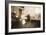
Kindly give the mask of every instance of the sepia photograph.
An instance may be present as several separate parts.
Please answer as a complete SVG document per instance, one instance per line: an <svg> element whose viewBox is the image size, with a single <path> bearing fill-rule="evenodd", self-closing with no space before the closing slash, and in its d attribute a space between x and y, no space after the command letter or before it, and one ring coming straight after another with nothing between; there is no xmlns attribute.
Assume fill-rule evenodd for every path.
<svg viewBox="0 0 46 35"><path fill-rule="evenodd" d="M9 32L21 32L24 31L22 32L27 31L36 31L43 30L43 5L33 4L29 4L17 3L9 3L8 10L9 13L7 14L9 15L8 20L9 21L8 26Z"/></svg>
<svg viewBox="0 0 46 35"><path fill-rule="evenodd" d="M41 8L40 7L36 7L26 6L11 6L11 27L12 29L19 28L40 28L40 26L41 14L40 10ZM36 13L36 11L37 11L37 12Z"/></svg>

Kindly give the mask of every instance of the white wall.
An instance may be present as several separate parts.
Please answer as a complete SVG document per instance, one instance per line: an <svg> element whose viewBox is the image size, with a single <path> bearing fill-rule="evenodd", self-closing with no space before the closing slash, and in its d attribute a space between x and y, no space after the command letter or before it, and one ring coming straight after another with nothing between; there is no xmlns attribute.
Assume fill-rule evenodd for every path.
<svg viewBox="0 0 46 35"><path fill-rule="evenodd" d="M5 0L0 0L0 35L5 35L4 33L5 33L5 21L4 21L5 19L4 18L5 18L5 6L4 5L5 5ZM46 32L45 33L33 33L32 34L30 33L30 34L18 34L18 35L46 35ZM46 0L26 0L26 1L34 1L34 2L45 2L46 3ZM21 1L25 1L25 0L21 0ZM45 5L46 6L46 4ZM45 8L46 9L46 7ZM46 23L46 21L45 22ZM46 13L46 12L45 13ZM46 15L46 14L45 14ZM46 18L46 17L45 18ZM46 25L46 24L45 25Z"/></svg>
<svg viewBox="0 0 46 35"><path fill-rule="evenodd" d="M24 6L24 14L26 15L30 14L28 15L33 16L40 14L38 13L41 13L41 7L29 6Z"/></svg>

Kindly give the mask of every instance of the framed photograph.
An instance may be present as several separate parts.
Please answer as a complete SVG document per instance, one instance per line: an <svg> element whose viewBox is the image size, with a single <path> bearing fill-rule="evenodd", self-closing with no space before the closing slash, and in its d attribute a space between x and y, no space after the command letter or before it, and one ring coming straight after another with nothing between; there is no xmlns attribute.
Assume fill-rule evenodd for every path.
<svg viewBox="0 0 46 35"><path fill-rule="evenodd" d="M45 30L45 3L43 2L30 2L18 1L8 1L6 0L5 3L5 33L8 34L16 34L27 33L31 33L44 32Z"/></svg>

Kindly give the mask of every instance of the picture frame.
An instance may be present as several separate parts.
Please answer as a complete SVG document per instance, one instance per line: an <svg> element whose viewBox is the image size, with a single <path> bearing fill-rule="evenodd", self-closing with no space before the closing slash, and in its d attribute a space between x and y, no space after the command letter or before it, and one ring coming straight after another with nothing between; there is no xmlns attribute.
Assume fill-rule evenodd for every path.
<svg viewBox="0 0 46 35"><path fill-rule="evenodd" d="M45 3L44 2L25 2L25 1L12 1L12 0L5 0L5 34L7 35L7 34L39 33L39 32L45 32ZM18 11L18 10L16 7L20 8L19 11L23 11L21 9L24 9L24 11L27 9L27 10L25 14L27 15L26 13L29 13L30 15L33 11L34 10L34 13L32 14L32 17L35 12L37 12L37 14L36 15L39 13L41 13L41 20L39 19L38 20L40 20L42 22L39 25L41 24L41 26L38 26L38 28L37 27L36 28L35 27L33 28L33 27L28 28L28 27L25 26L24 28L21 26L21 28L20 27L16 27L14 28L14 24L13 27L11 27L12 26L11 21L12 19L11 19L12 14L11 13L13 9L12 8L15 8L15 10L14 11L16 11L17 10ZM18 15L17 17L21 15L21 12L20 15L18 15L18 13L16 15ZM35 8L35 7L41 7L41 8ZM24 9L25 7L26 9ZM28 9L30 9L30 11ZM36 9L35 11L34 9ZM28 10L29 12L27 12ZM31 10L32 12L30 12ZM38 13L37 11L39 11ZM35 23L36 21L34 21ZM13 30L11 30L12 28ZM31 6L31 9L30 6ZM38 10L36 11L36 10ZM40 11L42 11L40 12ZM27 7L27 8L26 7ZM34 7L34 8L33 8ZM16 12L15 12L16 13ZM23 17L23 16L22 16ZM29 16L28 16L29 17ZM34 17L33 17L34 18ZM16 18L15 18L16 19ZM24 19L24 18L23 19ZM34 19L33 19L34 20ZM20 22L20 21L19 21ZM31 21L32 22L32 21ZM38 21L39 22L39 21ZM20 29L19 29L20 28ZM22 28L22 29L21 28ZM15 30L14 30L15 29Z"/></svg>

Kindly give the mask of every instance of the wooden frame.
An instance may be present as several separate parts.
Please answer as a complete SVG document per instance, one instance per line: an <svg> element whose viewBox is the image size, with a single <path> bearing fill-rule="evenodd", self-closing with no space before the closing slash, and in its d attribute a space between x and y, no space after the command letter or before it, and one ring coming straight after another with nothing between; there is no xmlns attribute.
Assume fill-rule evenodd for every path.
<svg viewBox="0 0 46 35"><path fill-rule="evenodd" d="M17 34L28 33L36 33L41 32L45 32L45 3L41 2L30 2L18 1L14 1L6 0L5 3L5 33L6 35L9 34ZM27 4L31 4L42 5L43 7L43 11L42 9L43 13L43 30L35 31L26 31L22 32L24 31L20 32L8 32L8 25L9 21L8 23L8 18L9 14L8 16L9 12L8 11L9 7L8 6L10 2L11 4L14 3L20 3Z"/></svg>

